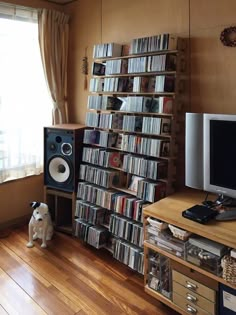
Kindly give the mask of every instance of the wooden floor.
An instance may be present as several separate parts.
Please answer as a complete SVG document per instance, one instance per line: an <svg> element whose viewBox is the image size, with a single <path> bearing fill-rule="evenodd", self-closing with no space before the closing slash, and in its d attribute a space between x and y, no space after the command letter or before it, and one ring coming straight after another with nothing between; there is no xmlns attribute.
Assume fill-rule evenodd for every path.
<svg viewBox="0 0 236 315"><path fill-rule="evenodd" d="M62 315L71 314L83 315L106 314L115 314L169 315L178 314L145 293L143 289L143 277L117 261L105 250L99 251L81 243L77 239L62 233L56 233L52 241L48 242L48 249L41 249L39 241L35 242L36 246L30 249L26 247L28 237L27 232L27 226L9 231L9 235L0 238L0 314L17 314L21 315L48 314Z"/></svg>

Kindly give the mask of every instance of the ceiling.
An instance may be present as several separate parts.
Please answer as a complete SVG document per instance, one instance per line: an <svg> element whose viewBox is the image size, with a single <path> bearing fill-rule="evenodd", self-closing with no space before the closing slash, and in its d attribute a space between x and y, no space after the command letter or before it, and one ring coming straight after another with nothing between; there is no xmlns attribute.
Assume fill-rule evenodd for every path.
<svg viewBox="0 0 236 315"><path fill-rule="evenodd" d="M45 1L54 3L63 5L66 4L76 1L77 0L45 0Z"/></svg>

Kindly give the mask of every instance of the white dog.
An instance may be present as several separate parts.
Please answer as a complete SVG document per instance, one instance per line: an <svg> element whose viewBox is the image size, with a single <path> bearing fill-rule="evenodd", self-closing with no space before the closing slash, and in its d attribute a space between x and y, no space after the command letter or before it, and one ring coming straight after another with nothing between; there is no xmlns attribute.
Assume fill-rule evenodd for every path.
<svg viewBox="0 0 236 315"><path fill-rule="evenodd" d="M33 202L29 204L34 210L31 218L29 224L29 241L26 246L30 248L34 246L33 240L35 240L38 238L42 239L42 243L40 247L45 248L47 247L46 240L51 240L53 233L53 227L48 207L45 203L37 202Z"/></svg>

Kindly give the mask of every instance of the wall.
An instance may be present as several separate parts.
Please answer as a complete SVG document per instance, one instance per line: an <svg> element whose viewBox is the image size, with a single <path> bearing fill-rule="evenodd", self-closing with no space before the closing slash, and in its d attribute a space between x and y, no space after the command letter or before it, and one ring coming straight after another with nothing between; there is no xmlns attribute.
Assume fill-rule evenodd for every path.
<svg viewBox="0 0 236 315"><path fill-rule="evenodd" d="M191 111L202 112L229 113L235 113L236 90L233 85L236 71L235 56L236 48L224 47L219 39L221 31L225 28L236 24L236 1L232 0L205 0L149 0L145 1L139 0L80 0L66 6L66 10L71 16L70 54L69 59L69 94L70 116L71 121L83 123L85 119L87 96L88 92L84 88L84 78L81 73L82 61L87 46L88 48L89 63L91 67L92 46L97 43L114 41L119 42L128 42L133 38L167 32L175 33L185 37L190 35L191 73L191 86L190 101Z"/></svg>
<svg viewBox="0 0 236 315"><path fill-rule="evenodd" d="M23 218L28 217L32 213L32 209L29 206L29 202L36 200L43 201L43 176L42 175L38 176L34 176L25 178L21 180L13 181L1 184L0 185L0 228L4 227L10 224L16 223ZM13 1L1 1L3 2L14 3L20 5L29 6L37 8L44 8L62 10L62 6L54 5L48 3L44 1L34 0L17 0Z"/></svg>
<svg viewBox="0 0 236 315"><path fill-rule="evenodd" d="M235 60L236 48L227 47L223 45L219 39L221 31L226 27L232 26L236 26L236 1L232 0L227 0L223 1L219 0L190 0L190 25L191 47L191 105L192 111L201 112L235 114L236 110L235 107L236 93L235 84L236 64Z"/></svg>
<svg viewBox="0 0 236 315"><path fill-rule="evenodd" d="M134 38L153 35L166 32L176 33L184 37L188 37L189 23L188 16L188 0L124 0L79 0L66 6L67 11L71 17L69 56L68 90L70 111L69 109L71 122L75 122L84 123L86 111L88 91L84 89L84 77L81 72L82 66L82 59L85 54L86 46L89 59L89 74L91 71L93 45L101 42L105 43L107 42L128 43Z"/></svg>

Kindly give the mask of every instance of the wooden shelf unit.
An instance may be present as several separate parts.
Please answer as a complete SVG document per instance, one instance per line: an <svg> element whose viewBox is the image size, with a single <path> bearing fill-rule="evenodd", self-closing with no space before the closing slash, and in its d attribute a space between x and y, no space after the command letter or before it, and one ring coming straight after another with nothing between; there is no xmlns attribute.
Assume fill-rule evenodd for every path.
<svg viewBox="0 0 236 315"><path fill-rule="evenodd" d="M172 264L176 263L188 269L194 273L195 272L201 276L206 281L213 283L217 286L216 291L219 289L217 284L221 283L231 288L236 289L236 286L224 280L223 278L205 270L200 267L174 255L155 245L148 242L147 238L148 238L146 227L148 224L147 218L151 217L175 226L187 231L191 232L200 236L225 245L229 247L236 248L236 237L235 222L233 221L221 222L213 220L204 225L182 217L182 211L183 211L197 204L201 204L204 201L206 194L203 192L187 188L183 190L175 193L149 206L144 209L144 286L146 292L162 302L177 311L181 314L186 315L190 313L182 309L171 300L162 295L161 293L157 292L148 286L148 252L151 250L168 258ZM214 200L216 196L210 196L207 198Z"/></svg>
<svg viewBox="0 0 236 315"><path fill-rule="evenodd" d="M51 213L54 226L56 230L69 234L73 235L74 225L74 214L76 203L76 192L68 192L62 191L55 189L49 188L46 186L44 186L44 202L48 204Z"/></svg>
<svg viewBox="0 0 236 315"><path fill-rule="evenodd" d="M127 170L109 165L107 169L119 172L119 184L112 184L109 188L115 189L118 192L129 194L129 198L141 199L146 203L152 202L158 199L156 191L152 200L145 194L144 199L139 196L137 192L129 189L132 181L132 176L139 176L144 180L148 179L153 184L160 182L166 185L166 193L167 195L173 192L175 188L176 178L176 148L179 142L184 141L183 132L177 130L177 125L183 121L183 117L186 98L185 92L181 89L182 76L186 74L183 65L186 60L186 51L180 49L178 50L161 50L153 52L133 54L117 57L108 57L94 58L94 64L99 63L101 67L112 60L117 60L121 59L127 61L127 70L129 59L144 57L146 58L146 72L137 72L139 69L131 73L130 71L118 73L102 75L96 75L99 73L94 73L91 78L90 91L90 96L96 98L103 98L110 96L114 98L121 97L130 97L133 101L135 96L143 97L143 109L146 105L146 110L148 110L147 99L151 100L156 99L157 104L165 101L160 97L171 98L172 111L164 111L159 113L158 106L152 107L154 112L145 112L145 109L138 111L129 111L121 108L120 110L107 109L100 109L93 105L88 106L88 118L95 116L102 121L102 115L106 115L119 114L124 120L129 116L137 116L143 121L147 118L153 118L155 122L159 119L161 126L165 119L169 122L170 132L164 132L160 126L160 133L156 131L158 127L152 131L140 128L143 132L138 131L137 128L132 129L127 122L127 128L124 128L124 123L119 129L115 128L110 128L104 122L104 127L101 123L94 124L88 119L87 122L88 128L97 132L112 133L119 134L136 137L140 137L140 143L142 138L150 140L160 141L159 145L160 147L159 153L152 154L151 149L150 152L145 148L145 154L140 151L127 151L125 147L120 148L115 146L105 146L105 144L84 142L84 148L100 148L107 152L121 153L122 159L125 155L153 161L157 162L166 163L168 169L164 177L160 175L156 177L149 175L149 178L141 175L141 170L131 172L127 166ZM98 83L100 79L104 80L117 79L121 78L121 80L127 79L132 81L135 77L140 77L141 81L147 77L149 81L152 77L158 80L156 76L171 76L174 82L174 88L169 90L163 86L163 89L154 87L156 90L160 89L160 91L153 92L152 87L143 93L140 82L140 92L134 92L128 91L127 85L123 91L106 91L103 83L103 91L98 91L93 86L94 82ZM169 53L173 55L176 63L170 70L170 65L166 66L166 61L152 61L152 56L165 55L167 61ZM166 68L161 71L148 71L148 57L152 62L161 67L164 63ZM133 217L125 216L123 209L122 211L113 212L112 215L122 217L129 225ZM132 226L140 224L141 228L140 237L143 241L143 232L142 219L137 221L133 220ZM86 160L84 164L92 165L92 167L97 168L104 167L102 166ZM168 153L164 154L162 151L164 147L164 141L169 143ZM127 237L126 241L132 245L137 245L138 241L133 243ZM79 199L85 202L90 202L92 201L79 196ZM124 238L115 234L116 238L124 242ZM95 184L90 176L88 182ZM143 260L143 249L139 244L142 254L142 262ZM183 154L180 149L179 156ZM179 43L184 39L178 39ZM145 121L146 126L150 123ZM157 173L158 166L156 166L156 175ZM138 105L135 102L136 110ZM147 86L151 86L150 81ZM150 143L145 147L151 146ZM138 68L142 65L138 64ZM161 191L160 195L164 195ZM86 179L82 178L83 182ZM103 188L105 186L99 185ZM125 234L131 234L131 232Z"/></svg>

